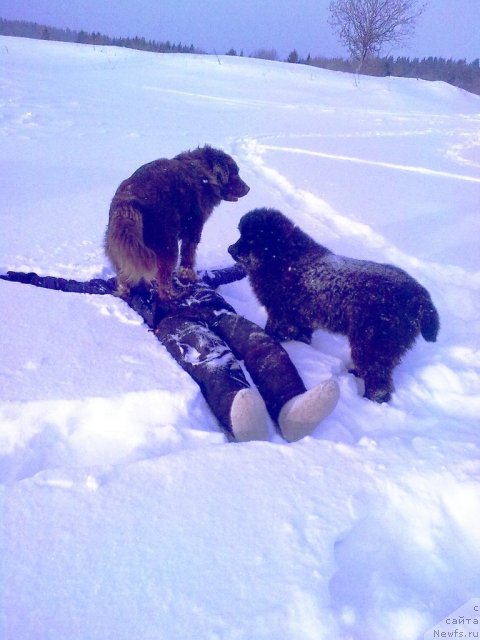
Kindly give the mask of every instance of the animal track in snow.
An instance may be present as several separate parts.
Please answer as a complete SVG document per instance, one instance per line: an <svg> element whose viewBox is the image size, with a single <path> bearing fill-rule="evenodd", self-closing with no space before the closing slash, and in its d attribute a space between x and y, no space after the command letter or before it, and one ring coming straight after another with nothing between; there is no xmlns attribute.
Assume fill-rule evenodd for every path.
<svg viewBox="0 0 480 640"><path fill-rule="evenodd" d="M299 148L270 145L262 145L263 151L278 151L291 153L308 155L323 158L380 167L403 171L420 173L431 176L435 176L478 183L480 184L480 178L470 176L431 169L420 166L412 166L393 163L370 160L363 158L349 156L338 154L332 154L319 151L313 151Z"/></svg>
<svg viewBox="0 0 480 640"><path fill-rule="evenodd" d="M396 246L398 239L389 240L387 236L376 229L383 228L374 222L368 223L343 214L337 210L326 200L310 190L296 185L286 175L268 163L267 154L284 153L305 158L315 158L345 162L351 164L398 171L422 177L443 180L468 183L473 188L480 184L480 178L463 174L407 165L365 159L303 148L271 143L285 136L268 135L252 138L248 137L235 141L234 151L244 165L250 165L252 170L261 180L270 184L286 204L306 217L305 223L314 229L320 227L326 243L341 236L344 241L350 237L374 252L380 250L387 255L389 261L408 270L414 268L418 274L430 277L432 270L444 281L450 284L456 283L475 282L476 276L458 266L418 258L413 250L410 254ZM317 134L299 134L298 138L317 140ZM299 219L299 225L304 225L303 221ZM290 139L298 137L291 134ZM307 226L305 230L310 231Z"/></svg>

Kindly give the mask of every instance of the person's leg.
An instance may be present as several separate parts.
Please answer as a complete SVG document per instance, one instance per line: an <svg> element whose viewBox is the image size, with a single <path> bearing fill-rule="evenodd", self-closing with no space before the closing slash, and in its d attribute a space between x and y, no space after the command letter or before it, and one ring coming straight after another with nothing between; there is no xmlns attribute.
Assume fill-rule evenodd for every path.
<svg viewBox="0 0 480 640"><path fill-rule="evenodd" d="M334 379L330 379L307 391L305 386L298 372L284 348L274 339L269 336L256 324L239 315L227 313L219 316L215 324L215 330L229 345L237 357L244 360L245 365L264 400L268 411L273 421L278 425L281 435L288 441L298 440L309 434L333 409L338 401L339 391L338 384Z"/></svg>
<svg viewBox="0 0 480 640"><path fill-rule="evenodd" d="M227 313L219 316L214 327L219 336L229 345L237 358L243 359L246 367L264 400L269 413L274 421L277 422L280 411L286 402L295 396L306 391L306 387L284 348L274 339L267 335L261 327L241 316L236 314Z"/></svg>
<svg viewBox="0 0 480 640"><path fill-rule="evenodd" d="M263 439L267 437L266 413L264 404L259 394L250 387L238 362L228 346L203 323L179 317L169 316L159 322L154 333L182 368L197 382L207 402L223 429L230 438L240 441Z"/></svg>

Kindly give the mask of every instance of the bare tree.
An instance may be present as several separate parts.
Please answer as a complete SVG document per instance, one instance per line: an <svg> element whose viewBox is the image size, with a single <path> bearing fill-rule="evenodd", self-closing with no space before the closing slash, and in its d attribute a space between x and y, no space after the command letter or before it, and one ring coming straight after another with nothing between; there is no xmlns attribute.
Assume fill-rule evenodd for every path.
<svg viewBox="0 0 480 640"><path fill-rule="evenodd" d="M358 71L366 59L378 55L383 46L388 43L398 45L403 44L414 32L416 20L425 9L426 3L419 0L333 0L329 6L330 17L329 23L337 34L341 43L346 47L353 58L359 61Z"/></svg>

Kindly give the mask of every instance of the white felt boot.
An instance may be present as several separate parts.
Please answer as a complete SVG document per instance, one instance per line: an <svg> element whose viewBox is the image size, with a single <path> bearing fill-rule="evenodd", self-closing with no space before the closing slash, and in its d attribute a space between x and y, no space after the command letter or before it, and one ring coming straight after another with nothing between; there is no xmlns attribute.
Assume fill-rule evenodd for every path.
<svg viewBox="0 0 480 640"><path fill-rule="evenodd" d="M330 378L310 390L291 399L281 409L278 420L281 433L285 440L292 442L300 439L311 433L316 426L326 417L332 412L337 403L339 396L339 387L337 382L334 378Z"/></svg>
<svg viewBox="0 0 480 640"><path fill-rule="evenodd" d="M253 440L266 440L268 436L267 421L267 414L264 402L258 392L250 388L246 388L240 390L235 396L230 411L230 420L235 440L242 442Z"/></svg>

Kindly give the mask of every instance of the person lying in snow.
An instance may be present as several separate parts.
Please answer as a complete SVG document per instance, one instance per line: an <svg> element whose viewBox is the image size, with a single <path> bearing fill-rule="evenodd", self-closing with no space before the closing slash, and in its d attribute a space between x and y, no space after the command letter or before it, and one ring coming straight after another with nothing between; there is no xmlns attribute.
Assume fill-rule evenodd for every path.
<svg viewBox="0 0 480 640"><path fill-rule="evenodd" d="M282 437L288 441L296 441L309 434L335 408L339 395L338 384L332 377L308 391L284 348L256 324L239 315L215 289L220 285L242 279L246 274L238 264L228 268L202 272L198 281L183 287L183 295L168 301L160 300L153 289L141 285L134 287L124 299L143 319L177 362L198 384L209 406L229 439L239 441L267 439L268 433L266 409ZM115 279L106 280L96 279L84 282L24 273L9 272L0 278L63 291L97 294L114 294L116 286ZM258 390L252 389L243 372L239 360L243 360L246 368Z"/></svg>

